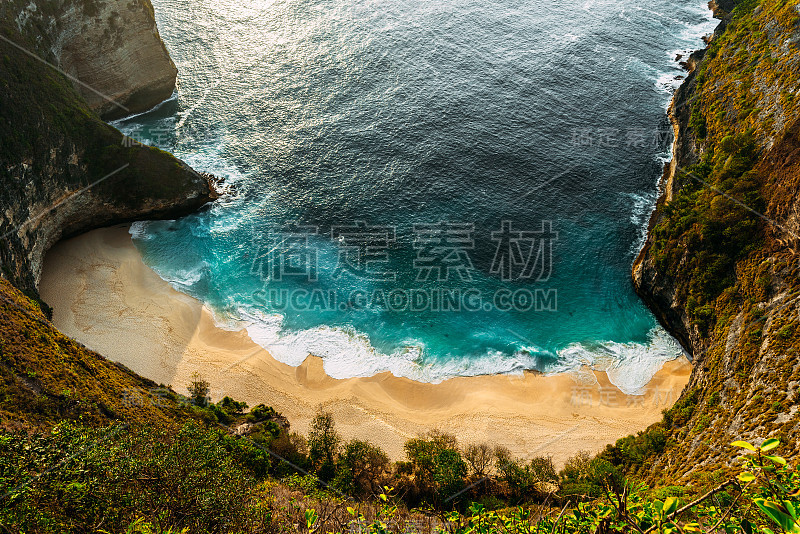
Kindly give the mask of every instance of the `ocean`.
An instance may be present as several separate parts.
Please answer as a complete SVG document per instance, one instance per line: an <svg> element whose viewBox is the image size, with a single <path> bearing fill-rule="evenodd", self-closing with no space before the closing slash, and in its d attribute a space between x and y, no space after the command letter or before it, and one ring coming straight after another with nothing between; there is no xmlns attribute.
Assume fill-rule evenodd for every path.
<svg viewBox="0 0 800 534"><path fill-rule="evenodd" d="M661 327L632 290L630 271L657 197L657 182L670 155L671 130L664 110L684 73L675 58L697 48L716 25L704 3L691 0L544 1L266 0L153 0L160 33L179 70L179 86L172 98L151 111L113 123L132 139L168 150L198 169L224 178L225 196L205 210L180 220L135 223L130 231L146 263L176 288L207 303L222 328L244 329L279 361L298 366L310 353L322 357L326 373L334 377L370 376L385 371L419 381L438 382L454 376L524 372L566 372L586 365L604 371L624 393L638 394L663 363L682 354L679 345Z"/></svg>

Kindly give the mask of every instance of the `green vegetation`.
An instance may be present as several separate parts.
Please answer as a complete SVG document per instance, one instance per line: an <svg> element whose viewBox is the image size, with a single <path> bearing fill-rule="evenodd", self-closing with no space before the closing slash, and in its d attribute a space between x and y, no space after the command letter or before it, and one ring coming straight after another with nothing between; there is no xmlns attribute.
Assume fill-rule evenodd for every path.
<svg viewBox="0 0 800 534"><path fill-rule="evenodd" d="M752 210L764 212L764 203L760 196L758 180L752 170L755 160L755 149L750 132L726 138L718 158L708 151L703 162L683 171L685 184L675 198L660 210L661 219L652 231L653 241L652 253L658 269L668 273L672 268L681 282L676 297L686 301L686 313L705 333L714 325L716 299L727 289L735 285L735 267L738 261L747 256L759 247L761 236L761 220Z"/></svg>
<svg viewBox="0 0 800 534"><path fill-rule="evenodd" d="M679 169L676 178L681 187L673 199L659 206L658 221L652 232L652 255L658 271L672 274L677 283L676 298L685 303L686 313L703 334L711 334L721 314L716 300L728 290L737 290L737 264L764 247L765 221L758 215L766 211L764 184L769 180L757 165L765 148L776 139L775 122L798 116L800 102L793 97L797 79L800 75L800 55L796 47L787 45L800 19L794 1L755 0L738 3L724 33L713 41L697 73L693 99L679 105L691 105L690 130L697 139L701 161L689 168ZM770 287L769 277L762 280L764 292Z"/></svg>
<svg viewBox="0 0 800 534"><path fill-rule="evenodd" d="M800 170L793 167L799 147L797 81L800 76L797 0L748 0L738 5L725 32L714 40L698 70L689 123L697 144L697 163L676 176L675 198L659 205L650 251L658 272L675 283L675 300L689 317L699 347L692 384L656 425L607 447L600 455L577 454L558 473L549 457L513 458L507 449L486 444L459 444L454 436L436 431L405 443L406 460L392 463L379 446L360 439L343 440L330 413L319 410L306 437L291 431L288 421L266 404L249 407L227 396L215 404L208 398L209 382L196 375L186 398L106 360L55 330L33 292L16 240L0 248L3 275L28 290L27 296L0 279L0 528L5 532L271 532L327 532L570 533L799 532L800 481L796 471L773 452L782 440L786 457L798 457L796 440L800 344L794 300L800 293L800 272L792 242L754 212L785 221L794 217ZM89 112L67 80L0 42L0 158L5 179L4 206L16 203L28 193L12 172L20 160L31 160L34 174L53 168L70 169L75 152L91 164L65 174L66 185L85 185L128 161L124 174L96 189L121 204L134 205L152 193L171 195L186 175L177 161L152 148L122 146L120 135ZM776 436L758 446L736 441L742 458L723 445L735 436ZM777 294L789 296L785 308L769 309ZM9 23L0 23L4 36L18 37Z"/></svg>
<svg viewBox="0 0 800 534"><path fill-rule="evenodd" d="M209 402L208 396L210 389L210 383L202 378L197 372L192 375L193 380L187 388L192 403L198 406L203 407L207 406ZM231 401L225 403L222 408L233 408L238 411L239 409L238 404L231 400Z"/></svg>
<svg viewBox="0 0 800 534"><path fill-rule="evenodd" d="M664 321L670 322L693 353L695 367L689 386L676 405L665 413L663 420L637 435L621 440L601 454L610 464L655 486L669 486L675 483L701 485L728 475L732 467L718 447L737 439L771 435L786 441L786 456L795 459L800 451L794 439L797 415L800 340L795 299L800 295L800 271L796 251L796 200L800 191L800 107L796 97L800 68L800 50L796 36L800 17L797 0L749 0L726 3L735 5L723 31L718 31L699 65L675 100L674 116L680 121L679 163L695 162L676 171L667 197L660 199L643 264L648 276L640 290Z"/></svg>
<svg viewBox="0 0 800 534"><path fill-rule="evenodd" d="M193 406L179 403L177 395L162 386L142 378L121 366L108 361L61 333L53 327L38 304L25 296L8 282L0 278L0 427L8 429L47 429L64 420L71 420L97 426L123 420L130 423L149 422L166 425L195 416Z"/></svg>
<svg viewBox="0 0 800 534"><path fill-rule="evenodd" d="M64 423L55 427L49 435L29 437L18 434L7 434L1 437L0 472L4 496L0 521L7 530L33 532L123 531L124 527L144 517L156 532L172 527L188 528L192 531L242 531L264 521L255 495L251 494L257 472L247 467L262 458L264 453L219 431L206 429L191 422L176 431L159 429L149 425L132 430L119 426L91 429Z"/></svg>
<svg viewBox="0 0 800 534"><path fill-rule="evenodd" d="M338 452L335 426L330 415L320 411L308 438L309 450L323 445L317 474L335 470L334 482L330 484L277 457L273 450L251 438L234 435L220 427L190 421L174 429L149 425L116 425L94 428L68 423L57 424L48 434L0 433L0 524L5 532L332 532L367 532L530 533L593 533L597 532L664 533L701 532L758 533L800 532L800 476L782 457L774 455L778 439L765 440L759 447L741 441L732 444L746 453L729 463L742 462L737 475L715 480L706 487L671 486L653 490L634 477L627 476L604 457L576 456L557 475L549 459L512 460L503 449L493 452L493 468L484 484L475 484L454 438L439 432L406 442L408 461L391 466L380 448L362 441L350 441ZM296 471L277 480L278 462Z"/></svg>

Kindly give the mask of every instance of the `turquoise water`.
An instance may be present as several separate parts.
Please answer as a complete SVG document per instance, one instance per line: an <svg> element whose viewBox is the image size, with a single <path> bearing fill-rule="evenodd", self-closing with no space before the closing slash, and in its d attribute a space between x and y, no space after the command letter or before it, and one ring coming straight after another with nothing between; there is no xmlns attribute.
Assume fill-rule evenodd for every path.
<svg viewBox="0 0 800 534"><path fill-rule="evenodd" d="M630 269L656 198L656 184L671 141L664 110L681 74L675 55L702 46L700 38L715 26L705 6L695 1L606 2L478 1L200 1L154 0L160 31L179 69L179 88L174 97L153 111L116 123L128 135L173 152L197 168L225 177L229 194L205 211L181 220L135 224L131 232L147 263L174 286L210 304L221 324L245 329L280 360L297 366L310 352L322 357L330 376L367 376L386 370L418 380L438 381L451 376L540 370L554 373L587 364L610 371L612 380L626 392L636 392L663 363L681 353L677 344L663 331L631 289Z"/></svg>

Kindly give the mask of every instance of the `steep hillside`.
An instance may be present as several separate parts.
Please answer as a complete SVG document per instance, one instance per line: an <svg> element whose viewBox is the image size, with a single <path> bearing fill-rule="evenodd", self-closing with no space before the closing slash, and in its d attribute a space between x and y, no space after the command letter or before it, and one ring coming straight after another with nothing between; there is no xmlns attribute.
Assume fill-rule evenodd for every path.
<svg viewBox="0 0 800 534"><path fill-rule="evenodd" d="M149 218L176 217L198 209L215 196L208 180L169 154L153 148L126 143L120 132L106 124L90 108L71 80L32 55L30 51L40 52L53 61L59 60L53 53L48 56L47 32L35 38L30 31L21 33L18 28L30 28L42 13L45 8L56 9L53 5L29 3L30 17L14 16L14 2L2 4L6 16L0 20L0 175L0 263L4 277L31 294L35 291L44 252L59 239L111 223ZM70 18L65 15L50 25L61 29L59 34L79 32L84 25L92 22L95 31L113 32L113 25L104 26L101 21L83 21L76 27L70 27ZM57 8L68 14L89 6L77 0L73 4L61 3ZM130 4L121 0L108 3L105 9L127 9ZM130 39L142 38L148 43L154 36L146 32ZM120 84L119 91L135 89ZM152 22L152 11L146 15Z"/></svg>
<svg viewBox="0 0 800 534"><path fill-rule="evenodd" d="M118 420L133 423L149 422L159 424L184 418L191 410L185 405L181 405L174 394L89 350L56 330L36 304L4 280L0 279L0 428L10 430L44 429L64 420L79 420L85 424L106 424Z"/></svg>
<svg viewBox="0 0 800 534"><path fill-rule="evenodd" d="M101 111L106 108L93 100L90 84L121 98L131 109L156 103L132 95L147 93L162 98L170 94L174 85L174 69L157 34L149 1L40 1L4 2L0 8L0 179L0 387L0 426L7 428L43 428L63 419L81 419L85 422L104 423L122 418L127 421L166 421L183 412L175 403L130 402L148 394L156 385L108 361L59 333L48 321L36 291L43 255L59 239L112 223L149 218L174 217L194 211L216 196L208 179L164 151L125 142L121 133L101 120L83 95ZM142 62L149 62L152 76L142 72L135 81L129 75L142 67ZM78 50L88 38L103 44ZM83 86L61 73L59 68L81 78ZM109 73L102 84L93 76ZM113 63L124 55L124 65ZM115 52L106 54L105 47L113 47ZM166 75L171 81L158 81Z"/></svg>
<svg viewBox="0 0 800 534"><path fill-rule="evenodd" d="M799 433L798 394L800 375L798 312L800 288L798 196L800 185L800 23L797 0L746 0L713 5L722 21L708 49L692 55L696 68L675 96L670 112L676 132L675 159L665 173L664 191L651 222L648 240L632 271L637 290L667 328L675 334L694 359L693 375L681 399L660 424L638 438L660 434L664 452L651 461L626 457L625 447L631 447L635 440L620 443L615 452L649 479L662 480L691 476L723 465L728 444L735 439L757 440L769 436L789 438ZM783 451L791 458L800 450Z"/></svg>
<svg viewBox="0 0 800 534"><path fill-rule="evenodd" d="M122 134L102 121L94 110L107 111L108 100L98 103L94 90L108 93L131 110L151 106L173 92L175 71L157 34L149 1L52 1L3 2L0 11L0 191L0 428L44 428L64 419L79 419L85 423L104 424L114 420L165 422L186 414L167 390L156 402L148 402L156 385L97 355L57 331L48 320L35 290L45 251L59 239L112 223L146 218L173 217L198 209L215 196L208 179L161 150L124 142ZM59 72L79 77L81 84Z"/></svg>

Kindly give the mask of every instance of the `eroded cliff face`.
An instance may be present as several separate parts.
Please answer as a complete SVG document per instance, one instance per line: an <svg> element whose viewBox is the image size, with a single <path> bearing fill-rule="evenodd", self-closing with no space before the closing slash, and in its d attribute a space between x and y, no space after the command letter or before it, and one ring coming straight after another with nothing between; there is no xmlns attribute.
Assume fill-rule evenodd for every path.
<svg viewBox="0 0 800 534"><path fill-rule="evenodd" d="M183 407L170 404L130 403L130 395L147 395L157 385L107 360L58 332L48 319L36 291L43 255L55 241L105 225L151 218L173 218L195 211L216 196L208 179L165 152L125 141L121 133L101 120L98 111L108 117L148 109L172 93L176 74L157 32L148 0L3 0L0 9L0 265L0 428L16 430L46 429L65 419L80 420L82 424L105 424L117 420L165 425L192 416ZM54 64L86 85L78 84L30 54ZM94 93L88 85L125 105L127 111Z"/></svg>
<svg viewBox="0 0 800 534"><path fill-rule="evenodd" d="M662 421L644 433L659 436L660 445L648 462L630 462L647 479L664 482L678 478L690 479L702 472L721 467L731 458L730 443L738 438L757 442L768 437L782 438L784 455L795 458L800 453L797 438L800 433L800 254L800 18L796 0L728 0L711 5L722 22L708 48L695 55L695 69L674 97L670 112L676 134L673 162L665 170L662 195L652 219L647 243L633 266L635 288L661 321L694 357L693 375L681 399Z"/></svg>
<svg viewBox="0 0 800 534"><path fill-rule="evenodd" d="M0 22L0 116L0 263L3 277L30 294L35 294L44 254L57 240L108 224L151 218L174 218L196 210L216 196L208 180L166 152L125 142L121 133L101 120L68 78L24 51L67 58L71 53L82 70L100 75L126 55L145 58L156 36L151 13L141 14L143 3L131 0L111 0L100 2L68 1L29 3L24 11L14 11L15 3L3 3L4 15ZM158 87L169 85L168 75L149 88L139 76L132 85L117 84L114 95L151 95L159 94ZM125 12L136 13L143 31L134 35L122 32L129 42L115 42L117 27L112 13L120 13L118 23L126 22ZM108 64L82 60L78 57L97 58L106 47L123 46L111 55ZM80 41L86 45L86 50L75 48Z"/></svg>
<svg viewBox="0 0 800 534"><path fill-rule="evenodd" d="M17 31L28 39L36 53L56 65L73 78L73 85L84 98L91 109L107 120L145 111L171 96L175 87L177 72L158 33L150 0L12 0L4 6L2 15L12 21Z"/></svg>

